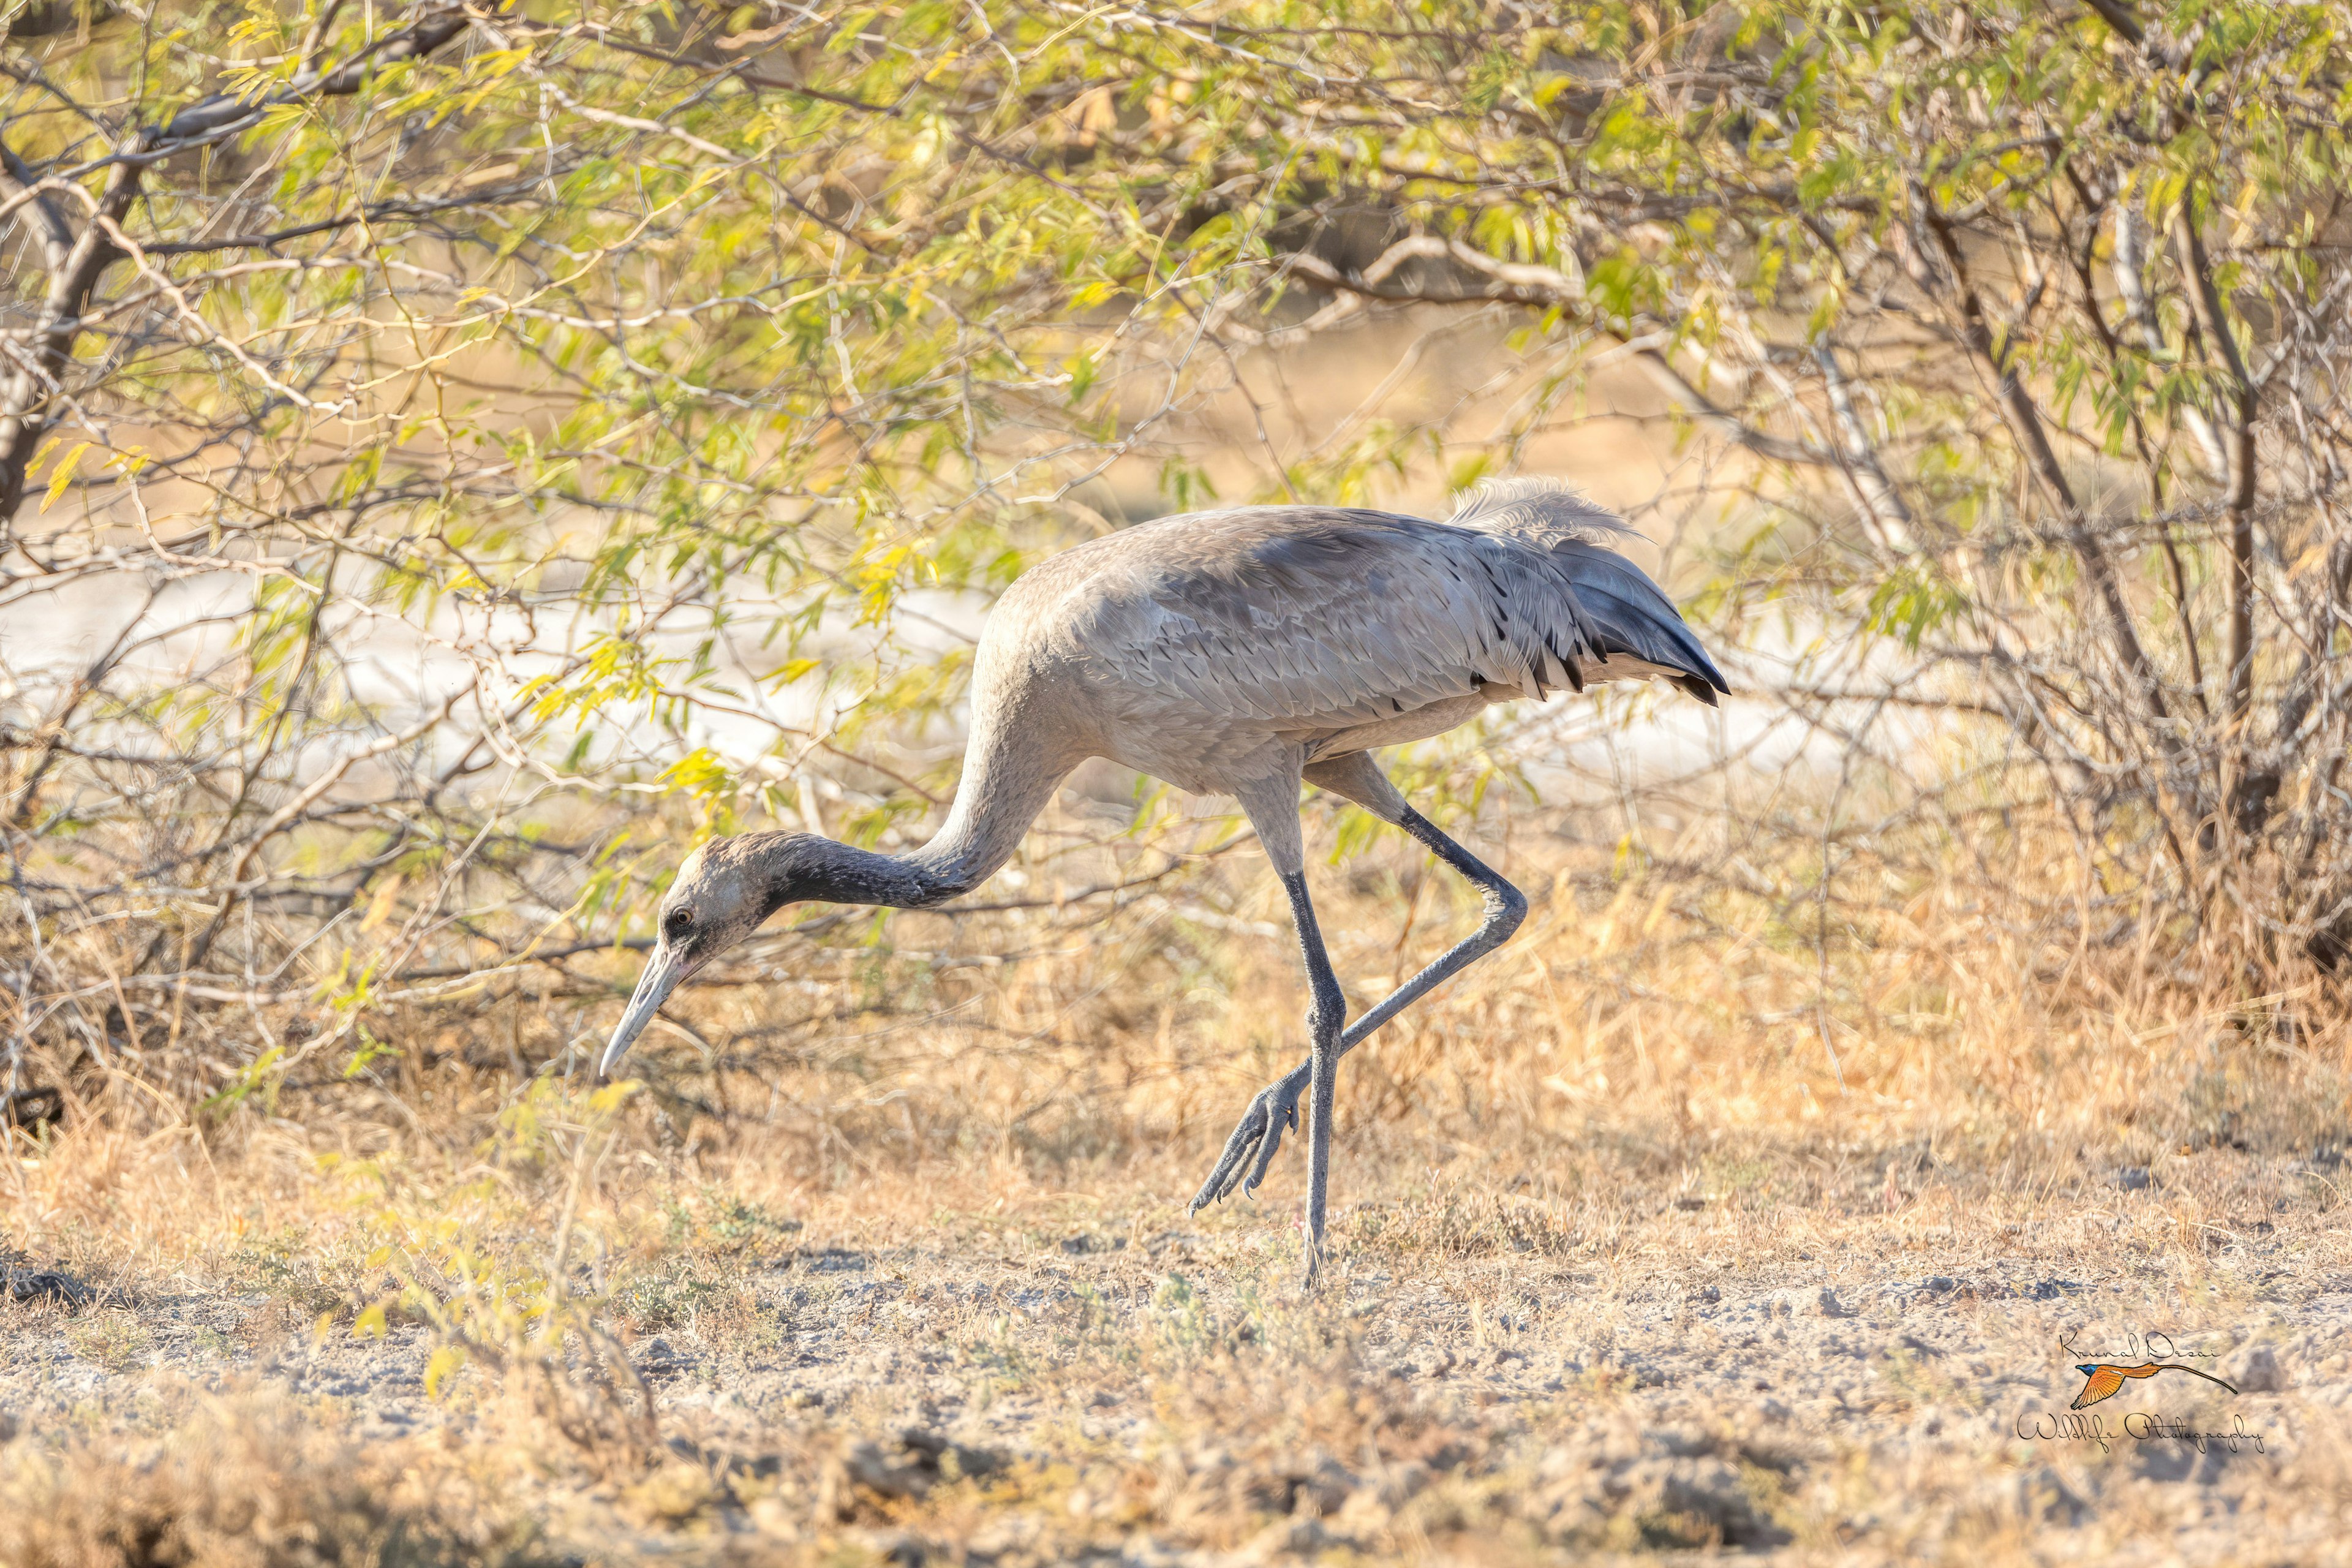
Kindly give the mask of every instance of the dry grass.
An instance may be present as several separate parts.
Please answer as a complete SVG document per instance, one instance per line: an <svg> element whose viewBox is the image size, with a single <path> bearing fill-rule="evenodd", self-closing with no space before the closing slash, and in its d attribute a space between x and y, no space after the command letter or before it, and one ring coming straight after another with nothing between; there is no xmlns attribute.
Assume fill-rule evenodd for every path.
<svg viewBox="0 0 2352 1568"><path fill-rule="evenodd" d="M1508 950L1349 1060L1336 1174L1339 1287L1309 1302L1295 1294L1295 1151L1257 1201L1189 1219L1181 1208L1236 1110L1295 1051L1299 995L1272 889L1244 866L1187 900L1077 929L1047 915L898 921L893 950L780 948L793 986L701 994L644 1059L646 1088L614 1111L562 1090L564 1022L531 1012L418 1025L379 1083L289 1085L231 1111L79 1120L0 1174L0 1225L16 1250L98 1287L95 1302L1 1301L0 1564L674 1559L686 1562L1539 1561L1725 1548L1809 1561L2320 1561L2345 1553L2352 1305L2340 1188L2351 1031L2317 985L2252 1002L2132 948L2057 937L2066 857L2014 845L2010 883L1867 868L1843 878L1824 958L1814 908L1613 863L1521 821L1503 857L1538 909ZM1467 904L1392 844L1323 879L1339 968L1366 995L1465 927ZM2071 1361L2157 1331L2246 1385L2238 1397L2176 1375L2112 1405L2260 1436L2262 1446L2020 1436L2074 1397Z"/></svg>

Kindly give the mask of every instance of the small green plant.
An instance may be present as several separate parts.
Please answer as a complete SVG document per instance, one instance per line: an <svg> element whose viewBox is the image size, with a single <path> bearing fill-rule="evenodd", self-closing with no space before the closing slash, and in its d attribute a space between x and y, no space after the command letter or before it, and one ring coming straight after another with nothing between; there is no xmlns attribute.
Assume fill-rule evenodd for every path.
<svg viewBox="0 0 2352 1568"><path fill-rule="evenodd" d="M610 1146L633 1082L576 1093L552 1079L540 1079L504 1114L483 1149L480 1173L442 1189L406 1181L391 1166L362 1165L357 1203L364 1227L379 1241L367 1264L389 1276L394 1289L359 1311L352 1332L381 1335L395 1310L431 1325L439 1341L424 1375L428 1396L445 1397L457 1374L474 1364L499 1373L555 1428L582 1449L643 1448L652 1437L652 1396L601 1321L606 1302L572 1268L575 1248L603 1251L604 1238L593 1233L581 1213L595 1168Z"/></svg>
<svg viewBox="0 0 2352 1568"><path fill-rule="evenodd" d="M262 1236L250 1236L224 1260L226 1276L253 1293L264 1295L293 1315L308 1320L347 1304L351 1294L332 1279L333 1262L322 1250L318 1238L300 1226L287 1226Z"/></svg>
<svg viewBox="0 0 2352 1568"><path fill-rule="evenodd" d="M75 1321L66 1331L66 1339L76 1354L113 1373L126 1372L145 1363L152 1349L152 1341L137 1318L128 1311L102 1311Z"/></svg>
<svg viewBox="0 0 2352 1568"><path fill-rule="evenodd" d="M779 1216L761 1205L719 1188L706 1186L691 1198L682 1194L670 1198L664 1206L667 1243L674 1247L698 1247L728 1251L763 1250L802 1229L802 1221Z"/></svg>
<svg viewBox="0 0 2352 1568"><path fill-rule="evenodd" d="M729 1281L692 1258L672 1255L628 1270L608 1298L607 1308L613 1317L636 1333L651 1333L691 1323L704 1310L719 1301L729 1289Z"/></svg>

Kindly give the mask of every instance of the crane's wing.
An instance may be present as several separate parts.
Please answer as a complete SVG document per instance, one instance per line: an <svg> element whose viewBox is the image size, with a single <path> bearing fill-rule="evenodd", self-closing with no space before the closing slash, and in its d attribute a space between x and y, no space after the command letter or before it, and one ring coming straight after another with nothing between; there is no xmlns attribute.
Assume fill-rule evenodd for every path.
<svg viewBox="0 0 2352 1568"><path fill-rule="evenodd" d="M1581 689L1585 670L1602 668L1614 646L1642 658L1675 650L1644 630L1639 572L1601 550L1549 548L1500 532L1358 510L1273 506L1165 519L1082 547L1039 568L1039 591L1055 601L1047 616L1063 645L1111 681L1171 693L1217 714L1306 727L1367 722L1502 686L1536 698L1561 686ZM1587 579L1598 587L1597 600L1583 597Z"/></svg>
<svg viewBox="0 0 2352 1568"><path fill-rule="evenodd" d="M1503 684L1536 697L1557 686L1580 686L1580 664L1600 658L1595 631L1549 559L1509 541L1369 510L1271 506L1160 520L1090 544L1045 563L1034 576L1060 568L1073 578L1050 616L1066 646L1109 682L1169 694L1219 716L1306 727L1368 722Z"/></svg>
<svg viewBox="0 0 2352 1568"><path fill-rule="evenodd" d="M1626 663L1630 674L1662 676L1711 706L1730 689L1663 590L1639 567L1613 547L1638 535L1630 526L1558 481L1540 479L1487 480L1462 500L1449 522L1539 548L1566 563L1580 603L1600 632L1601 647L1610 664ZM1616 672L1606 668L1585 673L1606 679Z"/></svg>

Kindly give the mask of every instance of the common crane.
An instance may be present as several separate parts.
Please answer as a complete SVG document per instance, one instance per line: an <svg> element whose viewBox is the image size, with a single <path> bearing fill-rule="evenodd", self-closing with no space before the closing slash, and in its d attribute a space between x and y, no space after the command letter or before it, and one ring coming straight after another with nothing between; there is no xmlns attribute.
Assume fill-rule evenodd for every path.
<svg viewBox="0 0 2352 1568"><path fill-rule="evenodd" d="M659 908L656 943L598 1068L607 1075L678 984L785 906L806 900L924 909L972 890L1003 864L1064 778L1085 759L1102 756L1195 794L1236 797L1286 889L1310 987L1308 1060L1252 1099L1192 1208L1256 1188L1309 1094L1306 1281L1314 1284L1323 1258L1335 1071L1341 1056L1423 994L1509 937L1527 910L1519 891L1412 807L1372 759L1373 749L1435 737L1496 703L1620 679L1663 678L1710 705L1729 688L1657 584L1611 546L1632 531L1557 483L1490 481L1444 522L1369 510L1300 505L1239 508L1164 518L1097 539L1046 560L1018 578L987 617L975 658L965 767L947 818L929 843L903 856L883 856L805 832L762 832L711 841L687 858ZM1410 835L1480 889L1483 925L1350 1024L1307 891L1298 812L1301 781L1345 797Z"/></svg>

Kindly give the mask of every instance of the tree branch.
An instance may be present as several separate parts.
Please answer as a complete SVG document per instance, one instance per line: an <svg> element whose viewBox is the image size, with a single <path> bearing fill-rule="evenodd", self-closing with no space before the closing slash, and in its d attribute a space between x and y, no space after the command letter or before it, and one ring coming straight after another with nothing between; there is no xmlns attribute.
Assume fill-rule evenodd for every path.
<svg viewBox="0 0 2352 1568"><path fill-rule="evenodd" d="M20 352L5 381L0 381L0 551L7 547L9 523L23 501L30 462L49 426L50 388L60 384L79 332L82 315L103 272L120 256L95 219L100 214L118 220L130 207L137 191L137 170L122 166L111 172L100 195L93 201L93 218L48 269L48 282L28 352Z"/></svg>
<svg viewBox="0 0 2352 1568"><path fill-rule="evenodd" d="M2139 638L2116 573L2051 444L2043 419L2016 369L2012 344L1996 342L1987 312L1970 278L1951 219L1937 208L1924 188L1914 184L1912 195L1925 231L1935 242L1948 284L1917 245L1906 246L1902 254L1914 280L1929 295L1947 294L1958 310L1964 344L1995 382L1998 401L2034 477L2056 502L2066 525L2068 539L2104 608L2116 649L2128 672L2140 683L2152 715L2160 721L2169 717L2162 683Z"/></svg>
<svg viewBox="0 0 2352 1568"><path fill-rule="evenodd" d="M2083 313L2098 337L2111 369L2120 374L2126 363L2124 344L2105 317L2093 268L2094 249L2102 211L2109 205L2098 197L2070 162L2062 166L2086 215L2088 234L2083 246L2062 246L2077 279ZM2161 358L2163 341L2159 325L2140 281L2137 249L2138 224L2129 203L2115 203L2116 226L2111 268L2126 311L2125 322L2137 324L2147 354L2151 360ZM2156 521L2171 582L2174 609L2189 669L2189 695L2201 718L2210 716L2198 630L2192 612L2187 574L2169 521L2159 516ZM2147 476L2153 502L2161 511L2165 494L2165 473L2136 400L2128 412L2135 445ZM2202 445L2219 453L2210 425L2191 407L2192 433L2203 436ZM2053 215L2064 223L2053 202Z"/></svg>
<svg viewBox="0 0 2352 1568"><path fill-rule="evenodd" d="M2250 376L2230 325L2193 216L2194 188L2184 192L2175 221L2176 242L2189 300L2202 334L2212 342L2231 380L2236 398L2227 471L2231 572L2227 715L2237 734L2238 772L2242 778L2247 738L2243 732L2252 698L2253 632L2252 622L2254 536L2252 510L2256 490L2255 424L2259 410L2259 390Z"/></svg>
<svg viewBox="0 0 2352 1568"><path fill-rule="evenodd" d="M2116 0L2084 0L2086 6L2097 15L2116 33L2137 47L2146 47L2146 30L2129 9Z"/></svg>
<svg viewBox="0 0 2352 1568"><path fill-rule="evenodd" d="M25 205L32 209L33 226L48 266L53 270L61 266L72 247L74 235L41 179L11 148L0 143L0 192L6 192L8 208Z"/></svg>
<svg viewBox="0 0 2352 1568"><path fill-rule="evenodd" d="M470 26L473 15L461 5L437 6L427 16L373 42L342 64L323 72L306 67L278 91L257 99L215 94L184 107L159 127L138 131L126 147L82 172L106 171L103 187L89 202L89 220L60 247L54 230L44 237L52 252L46 291L31 343L0 383L0 552L9 547L11 524L26 496L29 468L53 422L53 390L63 384L91 296L107 269L129 253L112 238L138 196L142 170L166 157L247 130L272 108L308 98L356 93L378 66L429 55ZM30 188L12 154L7 171L11 179Z"/></svg>

